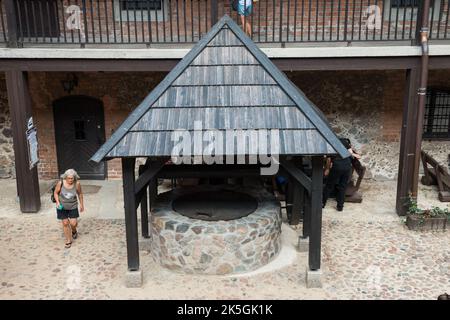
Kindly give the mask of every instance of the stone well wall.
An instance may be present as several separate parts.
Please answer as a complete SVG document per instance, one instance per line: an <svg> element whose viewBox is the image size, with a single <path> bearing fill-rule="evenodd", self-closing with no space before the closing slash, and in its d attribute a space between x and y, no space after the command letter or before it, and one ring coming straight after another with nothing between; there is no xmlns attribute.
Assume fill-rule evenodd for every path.
<svg viewBox="0 0 450 320"><path fill-rule="evenodd" d="M281 221L280 206L273 196L263 189L254 189L249 187L229 186L197 186L191 188L187 187L179 188L159 195L153 212L151 216L151 251L153 258L163 266L171 270L192 274L214 274L219 275L252 271L270 262L278 253L281 248ZM231 191L246 193L257 200L258 206L254 212L245 217L227 221L208 221L189 218L174 211L172 207L172 201L180 196L196 192L220 190L224 188Z"/></svg>

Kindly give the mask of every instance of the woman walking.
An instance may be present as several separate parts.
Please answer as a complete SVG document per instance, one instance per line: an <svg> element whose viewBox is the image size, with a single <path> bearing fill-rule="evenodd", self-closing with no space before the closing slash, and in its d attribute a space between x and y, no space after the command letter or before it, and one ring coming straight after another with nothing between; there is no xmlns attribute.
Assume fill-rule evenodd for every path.
<svg viewBox="0 0 450 320"><path fill-rule="evenodd" d="M84 212L83 196L79 179L79 177L76 171L72 169L68 169L61 177L61 181L58 182L55 188L54 197L56 201L57 211L57 218L62 221L63 230L66 239L65 246L66 248L70 248L73 240L77 238L78 235L77 230L77 219L79 216L79 211Z"/></svg>

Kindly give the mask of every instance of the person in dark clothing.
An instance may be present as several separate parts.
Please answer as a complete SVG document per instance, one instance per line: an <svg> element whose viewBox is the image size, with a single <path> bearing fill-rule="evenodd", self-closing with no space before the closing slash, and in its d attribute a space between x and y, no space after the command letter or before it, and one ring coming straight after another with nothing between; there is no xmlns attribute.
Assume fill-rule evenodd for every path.
<svg viewBox="0 0 450 320"><path fill-rule="evenodd" d="M327 201L331 193L336 189L337 210L342 211L344 206L345 194L346 188L349 180L350 180L352 172L352 158L354 157L358 159L361 157L356 153L353 150L349 139L340 139L346 148L350 152L351 156L346 158L342 158L339 156L337 156L332 159L328 158L327 160L327 164L324 175L327 176L326 184L323 190L323 207L325 207ZM332 167L329 169L327 168Z"/></svg>

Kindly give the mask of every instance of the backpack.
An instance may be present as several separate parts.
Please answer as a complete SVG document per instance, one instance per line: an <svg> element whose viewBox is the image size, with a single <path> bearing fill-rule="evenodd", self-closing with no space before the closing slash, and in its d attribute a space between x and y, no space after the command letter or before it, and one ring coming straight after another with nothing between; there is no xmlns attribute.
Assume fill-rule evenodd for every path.
<svg viewBox="0 0 450 320"><path fill-rule="evenodd" d="M51 191L51 201L54 203L56 203L56 200L54 196L54 192L58 183L56 183L52 186ZM62 184L62 179L60 180L61 182Z"/></svg>
<svg viewBox="0 0 450 320"><path fill-rule="evenodd" d="M233 10L234 11L238 11L238 6L239 0L231 0L231 6Z"/></svg>

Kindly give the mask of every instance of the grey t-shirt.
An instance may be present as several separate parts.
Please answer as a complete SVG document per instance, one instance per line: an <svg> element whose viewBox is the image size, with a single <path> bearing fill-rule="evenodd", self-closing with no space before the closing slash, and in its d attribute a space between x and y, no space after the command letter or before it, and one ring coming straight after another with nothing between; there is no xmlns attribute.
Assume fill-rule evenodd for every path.
<svg viewBox="0 0 450 320"><path fill-rule="evenodd" d="M73 187L69 189L65 187L63 182L62 182L60 194L60 199L59 197L60 202L65 210L70 210L77 209L78 205L77 193L76 188L76 183L74 183Z"/></svg>

